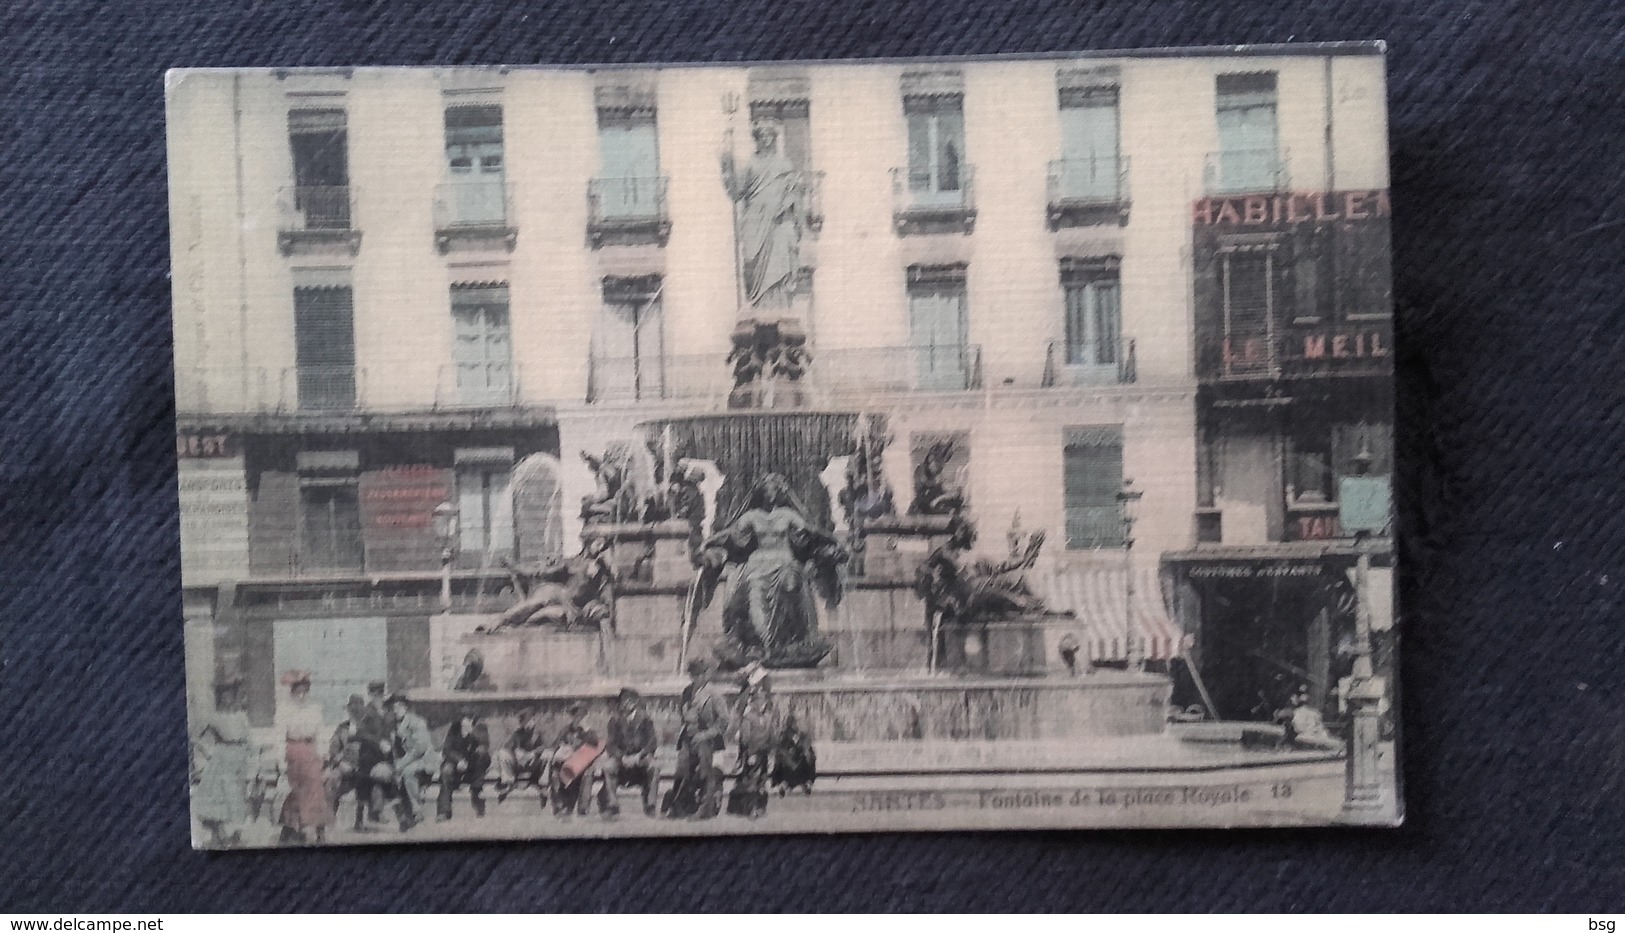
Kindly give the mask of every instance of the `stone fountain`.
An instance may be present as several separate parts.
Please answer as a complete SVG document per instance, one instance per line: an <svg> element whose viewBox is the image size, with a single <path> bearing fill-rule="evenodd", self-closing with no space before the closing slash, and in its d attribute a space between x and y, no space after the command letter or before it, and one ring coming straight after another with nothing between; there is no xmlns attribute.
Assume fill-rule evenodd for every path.
<svg viewBox="0 0 1625 933"><path fill-rule="evenodd" d="M986 774L994 788L1008 775L1126 775L1210 773L1224 761L1244 769L1239 730L1196 754L1168 730L1169 676L1135 670L1090 670L1075 659L1077 619L1048 611L1023 582L1043 542L1040 534L1005 561L975 557L971 503L942 476L951 450L932 450L919 467L901 515L876 469L888 444L884 414L816 407L817 366L793 303L800 228L793 223L798 193L775 155L759 151L742 172L724 163L726 185L736 204L742 307L727 360L735 380L726 411L665 414L637 425L637 435L588 458L599 480L584 506L582 554L514 578L525 608L481 619L441 619L448 675L416 696L431 718L444 720L460 705L484 708L500 743L507 714L525 706L554 714L572 701L586 700L600 720L622 685L642 690L671 747L686 658L712 654L729 667L757 660L773 670L775 698L818 742L823 787L935 789ZM1333 750L1280 761L1339 775ZM847 458L845 485L833 491L825 482L833 458ZM770 560L755 556L786 528L789 542ZM451 659L477 657L482 670L473 679ZM739 593L751 585L775 595L752 600ZM512 624L520 616L548 624Z"/></svg>

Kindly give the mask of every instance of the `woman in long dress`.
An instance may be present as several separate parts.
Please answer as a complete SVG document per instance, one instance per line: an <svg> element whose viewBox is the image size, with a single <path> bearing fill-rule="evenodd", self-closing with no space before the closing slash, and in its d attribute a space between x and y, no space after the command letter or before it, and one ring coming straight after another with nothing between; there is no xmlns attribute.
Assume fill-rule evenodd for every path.
<svg viewBox="0 0 1625 933"><path fill-rule="evenodd" d="M730 526L707 542L705 562L719 570L724 561L738 564L723 614L724 631L742 660L760 660L772 666L815 666L831 648L818 634L815 590L823 590L831 600L839 596L833 582L834 570L847 556L831 536L812 525L795 505L787 480L777 474L768 474L756 488L747 508Z"/></svg>
<svg viewBox="0 0 1625 933"><path fill-rule="evenodd" d="M323 758L317 747L318 740L325 730L321 706L310 697L311 675L302 671L288 671L282 679L289 689L289 699L277 712L277 733L284 740L289 790L281 809L282 842L309 842L308 832L313 831L315 842L324 842L326 827L334 821L324 777Z"/></svg>
<svg viewBox="0 0 1625 933"><path fill-rule="evenodd" d="M202 761L197 783L193 790L193 810L198 820L210 835L208 846L214 848L241 845L243 828L250 816L248 801L253 763L249 720L241 702L242 693L240 679L217 681L215 688L215 710L199 729L195 746Z"/></svg>
<svg viewBox="0 0 1625 933"><path fill-rule="evenodd" d="M746 300L752 309L782 309L790 307L801 265L799 257L802 217L802 181L792 162L777 150L777 131L769 124L759 124L752 130L757 149L742 171L736 170L731 152L723 156L724 185L738 206L737 232Z"/></svg>

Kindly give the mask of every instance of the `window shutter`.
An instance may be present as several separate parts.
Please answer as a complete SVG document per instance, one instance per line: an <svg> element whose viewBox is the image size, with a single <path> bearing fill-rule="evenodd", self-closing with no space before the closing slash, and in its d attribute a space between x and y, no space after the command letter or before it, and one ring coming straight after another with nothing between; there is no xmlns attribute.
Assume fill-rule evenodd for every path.
<svg viewBox="0 0 1625 933"><path fill-rule="evenodd" d="M1079 549L1121 546L1123 540L1120 509L1117 499L1123 480L1123 451L1120 428L1069 428L1063 455L1063 495L1066 521L1066 546L1070 549Z"/></svg>

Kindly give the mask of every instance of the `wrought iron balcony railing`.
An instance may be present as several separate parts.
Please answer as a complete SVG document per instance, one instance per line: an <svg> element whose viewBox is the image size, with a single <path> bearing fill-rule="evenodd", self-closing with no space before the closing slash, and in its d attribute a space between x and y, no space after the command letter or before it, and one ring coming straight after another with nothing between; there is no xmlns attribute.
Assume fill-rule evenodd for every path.
<svg viewBox="0 0 1625 933"><path fill-rule="evenodd" d="M274 407L275 395L271 390L264 367L185 367L176 370L176 410L179 415L252 413L267 411Z"/></svg>
<svg viewBox="0 0 1625 933"><path fill-rule="evenodd" d="M982 388L981 347L970 344L953 346L915 346L814 350L811 368L800 384L817 399L870 394L967 391ZM589 361L586 401L600 403L679 401L707 408L725 406L734 384L725 356L718 354L633 357L592 356Z"/></svg>
<svg viewBox="0 0 1625 933"><path fill-rule="evenodd" d="M594 246L624 240L633 242L652 241L664 244L670 232L670 221L667 202L668 178L664 176L648 177L615 177L590 179L588 186L589 216L589 234Z"/></svg>
<svg viewBox="0 0 1625 933"><path fill-rule="evenodd" d="M1126 338L1113 342L1088 342L1070 345L1063 341L1051 341L1046 348L1045 367L1041 385L1045 387L1131 384L1137 381L1137 364L1135 340Z"/></svg>
<svg viewBox="0 0 1625 933"><path fill-rule="evenodd" d="M1204 183L1206 192L1211 195L1278 192L1288 190L1289 185L1287 153L1283 150L1273 149L1234 149L1212 152L1207 155L1204 168Z"/></svg>
<svg viewBox="0 0 1625 933"><path fill-rule="evenodd" d="M454 242L463 239L474 241L497 240L511 250L518 236L513 211L513 187L500 178L473 177L446 182L436 186L433 205L433 218L437 248L442 252L448 251Z"/></svg>
<svg viewBox="0 0 1625 933"><path fill-rule="evenodd" d="M724 404L733 385L725 356L721 354L675 355L651 354L633 357L593 354L589 358L586 400L590 402L615 403L677 400L693 402L704 407Z"/></svg>
<svg viewBox="0 0 1625 933"><path fill-rule="evenodd" d="M280 189L278 197L278 248L285 254L312 248L341 247L354 254L359 248L361 234L354 224L354 205L356 189L349 186L291 186Z"/></svg>
<svg viewBox="0 0 1625 933"><path fill-rule="evenodd" d="M809 231L814 235L820 234L824 220L822 190L825 173L817 171L798 172L802 191L803 209Z"/></svg>
<svg viewBox="0 0 1625 933"><path fill-rule="evenodd" d="M815 350L811 374L813 385L839 393L861 394L866 393L953 392L977 389L982 386L982 365L981 346L973 344L958 344Z"/></svg>
<svg viewBox="0 0 1625 933"><path fill-rule="evenodd" d="M1047 189L1048 218L1052 228L1110 223L1126 223L1129 212L1129 161L1127 157L1115 158L1063 159L1050 162L1048 166Z"/></svg>
<svg viewBox="0 0 1625 933"><path fill-rule="evenodd" d="M326 365L322 366L296 366L282 369L277 406L279 412L308 411L313 412L339 412L356 410L364 405L365 391L365 370L356 366Z"/></svg>
<svg viewBox="0 0 1625 933"><path fill-rule="evenodd" d="M976 218L974 187L974 166L960 163L950 171L929 172L898 168L891 169L894 201L894 225L899 233L971 232Z"/></svg>
<svg viewBox="0 0 1625 933"><path fill-rule="evenodd" d="M434 403L435 409L482 408L497 408L512 407L521 403L519 364L508 362L466 362L442 365L438 373Z"/></svg>

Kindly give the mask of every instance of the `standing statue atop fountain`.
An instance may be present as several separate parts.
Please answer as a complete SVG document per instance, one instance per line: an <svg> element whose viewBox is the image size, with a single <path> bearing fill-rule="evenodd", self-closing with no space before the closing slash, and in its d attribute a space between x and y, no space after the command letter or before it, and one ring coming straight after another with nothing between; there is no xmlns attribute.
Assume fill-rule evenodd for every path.
<svg viewBox="0 0 1625 933"><path fill-rule="evenodd" d="M778 151L776 128L763 122L752 129L757 149L741 172L737 170L731 149L725 150L722 160L722 174L726 191L737 206L736 230L745 298L749 311L789 311L800 271L799 250L804 218L802 178L790 160Z"/></svg>
<svg viewBox="0 0 1625 933"><path fill-rule="evenodd" d="M610 446L600 458L583 451L580 455L595 475L595 492L583 498L581 516L585 525L641 521L645 507L640 492L632 478L632 456L627 444L617 443Z"/></svg>
<svg viewBox="0 0 1625 933"><path fill-rule="evenodd" d="M986 622L1019 616L1047 613L1043 601L1026 582L1026 574L1035 564L1045 540L1044 531L1033 532L1017 545L1013 543L1011 557L1001 563L973 557L971 550L977 540L974 523L961 514L950 520L948 540L931 551L916 573L915 591L925 602L934 628Z"/></svg>
<svg viewBox="0 0 1625 933"><path fill-rule="evenodd" d="M956 444L952 439L945 439L931 444L914 473L914 497L908 509L908 515L951 515L963 509L968 504L963 490L945 480L943 475L955 452Z"/></svg>
<svg viewBox="0 0 1625 933"><path fill-rule="evenodd" d="M732 154L731 129L721 161L724 188L735 205L735 234L741 286L741 305L728 359L735 383L728 406L738 409L796 407L807 403L799 384L811 365L805 329L792 308L801 272L800 245L807 219L803 175L778 149L778 132L771 124L759 123L752 130L757 149L741 171Z"/></svg>
<svg viewBox="0 0 1625 933"><path fill-rule="evenodd" d="M716 649L719 659L732 668L757 660L772 668L815 667L832 648L818 633L815 591L832 607L839 599L838 571L849 555L833 537L812 523L782 475L767 474L751 492L745 511L703 544L697 606L708 605L725 567L735 567L722 617L726 641Z"/></svg>

